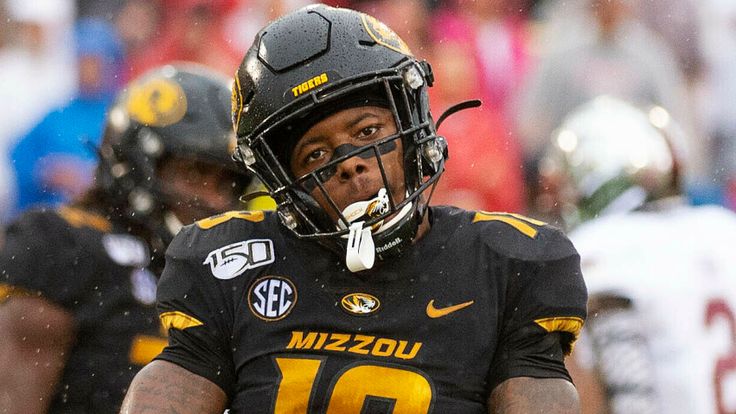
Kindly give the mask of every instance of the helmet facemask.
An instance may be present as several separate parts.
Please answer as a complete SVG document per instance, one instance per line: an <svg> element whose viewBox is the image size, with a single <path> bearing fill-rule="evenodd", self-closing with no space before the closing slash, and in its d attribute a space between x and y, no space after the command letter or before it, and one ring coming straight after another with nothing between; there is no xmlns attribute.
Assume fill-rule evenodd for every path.
<svg viewBox="0 0 736 414"><path fill-rule="evenodd" d="M431 79L428 64L407 59L397 67L335 82L317 93L306 95L274 113L260 125L266 126L240 139L236 157L261 179L277 203L282 222L300 238L314 239L335 251L346 254L350 270L363 270L372 266L372 258L356 268L350 265L350 251L356 241L374 242L375 249L362 246L382 259L400 254L412 243L430 197L422 197L423 192L434 185L443 170L447 146L443 137L437 137L429 109L426 89ZM362 146L341 145L327 163L301 176L292 175L289 158L299 138L316 122L342 110L359 106L379 106L391 111L396 132ZM355 157L376 163L383 181L383 188L371 198L348 205L339 207L324 185L335 175L340 164ZM399 191L392 186L391 168L384 163L398 150L402 151L403 190Z"/></svg>

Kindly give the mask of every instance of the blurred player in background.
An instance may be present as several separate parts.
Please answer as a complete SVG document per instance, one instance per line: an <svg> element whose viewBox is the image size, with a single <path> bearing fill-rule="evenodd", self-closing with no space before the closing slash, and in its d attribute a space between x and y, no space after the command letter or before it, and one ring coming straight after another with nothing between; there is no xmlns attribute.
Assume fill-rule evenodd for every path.
<svg viewBox="0 0 736 414"><path fill-rule="evenodd" d="M733 242L736 238L736 217L731 211L715 206L688 207L681 191L681 179L686 157L679 128L662 107L654 107L646 111L610 97L600 97L572 112L556 132L542 160L540 172L553 193L564 223L572 229L570 235L581 255L583 272L590 294L589 319L580 342L571 359L577 367L572 373L580 392L585 413L678 413L720 414L736 412L736 281L736 268L733 264Z"/></svg>
<svg viewBox="0 0 736 414"><path fill-rule="evenodd" d="M76 67L78 90L64 104L52 109L41 121L19 138L10 153L17 182L18 194L15 214L39 205L59 205L74 199L89 188L93 179L95 166L95 155L91 147L99 145L105 120L105 114L121 86L121 76L124 64L122 44L113 26L102 19L80 19L75 25Z"/></svg>
<svg viewBox="0 0 736 414"><path fill-rule="evenodd" d="M186 64L156 68L129 84L108 114L94 186L74 202L55 209L38 209L24 214L8 227L5 246L0 251L0 407L3 414L28 413L116 413L133 375L163 348L165 342L154 307L157 278L162 268L164 249L183 224L235 207L248 180L246 175L236 171L229 152L234 148L234 136L228 114L230 106L230 89L227 80L202 67Z"/></svg>

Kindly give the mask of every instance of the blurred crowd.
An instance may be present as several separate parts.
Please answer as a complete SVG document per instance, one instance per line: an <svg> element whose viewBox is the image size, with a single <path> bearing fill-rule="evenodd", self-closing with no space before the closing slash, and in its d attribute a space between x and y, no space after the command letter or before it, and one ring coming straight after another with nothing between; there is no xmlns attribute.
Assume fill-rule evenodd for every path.
<svg viewBox="0 0 736 414"><path fill-rule="evenodd" d="M328 0L323 3L367 11L398 31L415 55L431 62L436 82L430 93L435 120L450 106L469 99L482 99L482 107L458 112L442 124L439 132L448 139L451 151L446 173L432 199L435 204L451 203L464 208L531 213L545 209L537 187L538 159L544 144L568 112L597 95L611 95L635 104L655 104L667 109L683 130L683 161L687 193L694 204L716 203L736 209L736 86L736 2L725 0ZM285 12L313 2L299 0L0 0L0 177L0 225L32 205L64 202L81 193L90 184L105 111L116 91L130 78L165 62L186 60L202 63L231 76L259 27Z"/></svg>

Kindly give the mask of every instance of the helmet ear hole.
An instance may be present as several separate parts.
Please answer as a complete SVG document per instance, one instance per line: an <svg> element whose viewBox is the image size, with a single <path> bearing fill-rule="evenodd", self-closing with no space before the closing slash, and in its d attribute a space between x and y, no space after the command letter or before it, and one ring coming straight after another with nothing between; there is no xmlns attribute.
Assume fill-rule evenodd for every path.
<svg viewBox="0 0 736 414"><path fill-rule="evenodd" d="M255 91L251 89L252 90L249 90L243 102L244 108L247 108L253 99L255 95Z"/></svg>

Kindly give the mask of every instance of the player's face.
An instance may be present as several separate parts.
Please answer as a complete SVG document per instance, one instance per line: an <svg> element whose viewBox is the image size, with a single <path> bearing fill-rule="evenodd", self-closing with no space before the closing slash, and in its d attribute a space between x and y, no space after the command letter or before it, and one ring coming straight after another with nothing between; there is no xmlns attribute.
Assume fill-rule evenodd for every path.
<svg viewBox="0 0 736 414"><path fill-rule="evenodd" d="M366 106L342 110L315 124L299 139L292 152L290 169L296 177L300 177L355 149L374 143L383 138L396 134L397 128L391 111L382 107ZM385 187L375 150L369 149L338 164L334 172L324 183L325 190L341 211L354 202L369 200L375 197L381 188ZM403 151L400 139L396 139L380 146L381 158L389 186L388 190L397 204L403 200L406 194L403 165ZM338 215L330 206L321 190L317 188L312 191L312 195L336 223Z"/></svg>
<svg viewBox="0 0 736 414"><path fill-rule="evenodd" d="M236 176L230 170L187 158L171 157L163 162L159 169L159 178L164 185L164 189L172 203L169 207L182 223L189 224L199 219L218 213L231 210L237 207L238 199L236 192Z"/></svg>

